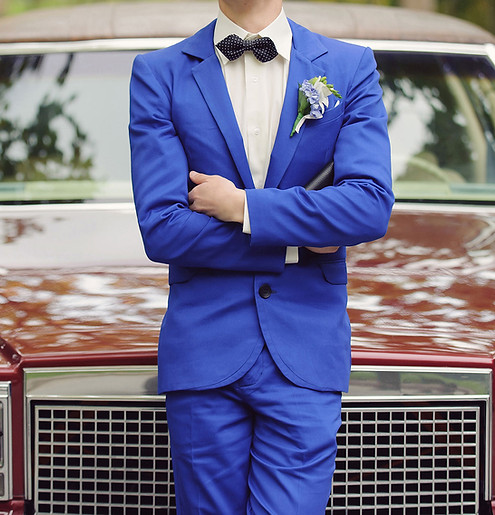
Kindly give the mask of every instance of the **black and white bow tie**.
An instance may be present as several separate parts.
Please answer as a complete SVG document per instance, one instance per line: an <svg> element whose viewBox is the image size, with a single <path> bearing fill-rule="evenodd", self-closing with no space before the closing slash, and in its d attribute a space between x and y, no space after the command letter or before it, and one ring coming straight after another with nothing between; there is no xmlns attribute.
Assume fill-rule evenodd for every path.
<svg viewBox="0 0 495 515"><path fill-rule="evenodd" d="M221 41L216 45L223 55L231 61L235 60L242 56L245 51L252 51L257 60L263 63L273 60L278 54L274 42L268 37L263 37L251 40L244 40L235 34L231 34Z"/></svg>

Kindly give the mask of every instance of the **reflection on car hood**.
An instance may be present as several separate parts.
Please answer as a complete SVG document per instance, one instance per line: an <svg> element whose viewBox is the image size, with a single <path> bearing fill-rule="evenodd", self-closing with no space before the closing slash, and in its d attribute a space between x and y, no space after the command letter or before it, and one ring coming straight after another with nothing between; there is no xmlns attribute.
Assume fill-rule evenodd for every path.
<svg viewBox="0 0 495 515"><path fill-rule="evenodd" d="M0 277L0 303L2 307L0 318L1 336L25 359L43 354L58 356L68 353L107 353L116 352L125 354L142 353L155 353L160 322L166 307L168 286L166 268L149 266L140 268L36 270L11 270Z"/></svg>
<svg viewBox="0 0 495 515"><path fill-rule="evenodd" d="M91 212L76 210L33 216L8 216L0 219L3 224L0 278L0 337L8 344L4 351L17 352L24 360L32 363L43 359L66 360L71 356L114 354L129 359L138 354L154 363L159 327L168 302L167 267L153 265L145 260L132 216L125 210L110 213L105 224L95 224ZM470 362L491 360L495 343L495 209L466 208L460 213L455 209L422 209L417 206L399 206L394 211L387 236L381 240L349 249L349 313L353 329L354 363L371 362L373 355L404 360L405 355L416 359L449 360L464 366ZM67 227L78 227L83 217L91 229L68 232ZM119 239L125 239L132 253L112 243ZM29 229L26 220L35 225Z"/></svg>
<svg viewBox="0 0 495 515"><path fill-rule="evenodd" d="M144 255L132 204L116 204L100 205L70 204L46 206L2 206L0 216L0 336L7 344L3 353L16 352L26 360L40 359L44 356L63 359L63 355L118 353L122 356L145 355L155 357L159 325L167 303L167 267L153 266Z"/></svg>
<svg viewBox="0 0 495 515"><path fill-rule="evenodd" d="M455 361L459 355L492 358L495 342L495 213L494 209L452 207L448 208L427 208L398 206L392 217L387 236L381 240L349 249L350 281L349 311L353 325L353 351L356 356L362 351L369 351L390 353L399 352L429 355L440 354Z"/></svg>

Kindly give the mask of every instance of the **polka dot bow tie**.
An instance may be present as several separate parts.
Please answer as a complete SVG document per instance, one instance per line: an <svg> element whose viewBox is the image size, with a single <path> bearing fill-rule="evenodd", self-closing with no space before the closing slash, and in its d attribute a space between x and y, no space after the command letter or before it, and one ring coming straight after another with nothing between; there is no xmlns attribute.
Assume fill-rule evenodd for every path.
<svg viewBox="0 0 495 515"><path fill-rule="evenodd" d="M216 45L223 55L231 61L235 60L242 56L245 51L252 51L257 60L263 63L270 61L278 55L274 42L269 37L263 37L252 40L244 40L235 34L231 34L221 41Z"/></svg>

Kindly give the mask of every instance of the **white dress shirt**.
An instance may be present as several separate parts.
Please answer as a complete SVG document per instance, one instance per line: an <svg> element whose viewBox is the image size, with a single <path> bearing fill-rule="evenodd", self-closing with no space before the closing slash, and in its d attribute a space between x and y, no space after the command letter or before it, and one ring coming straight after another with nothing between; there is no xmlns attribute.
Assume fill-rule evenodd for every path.
<svg viewBox="0 0 495 515"><path fill-rule="evenodd" d="M259 37L270 37L275 44L278 54L276 58L266 63L262 63L255 58L252 52L246 52L238 59L230 61L215 47L216 53L220 62L237 121L244 143L245 151L255 187L260 188L264 187L271 155L277 132L284 99L289 69L290 55L292 43L292 32L283 8L280 15L268 26L257 34L251 34L231 21L220 9L219 11L214 33L214 45L218 43L230 34L235 34L242 39L253 39ZM286 263L297 262L297 247L287 248ZM250 234L249 213L246 201L243 230Z"/></svg>

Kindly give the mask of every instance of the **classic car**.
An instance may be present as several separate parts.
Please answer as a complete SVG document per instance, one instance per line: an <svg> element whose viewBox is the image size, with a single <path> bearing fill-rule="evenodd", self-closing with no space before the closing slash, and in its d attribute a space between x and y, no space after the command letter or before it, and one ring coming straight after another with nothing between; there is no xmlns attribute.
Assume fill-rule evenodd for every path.
<svg viewBox="0 0 495 515"><path fill-rule="evenodd" d="M216 17L216 2L98 3L0 18L0 514L119 514L174 514L174 483L168 444L165 398L156 394L156 347L159 328L167 303L167 267L146 260L132 203L127 132L129 75L135 54L174 44ZM440 14L364 5L286 1L287 15L316 32L371 47L375 52L388 111L396 202L386 238L348 249L349 291L353 362L350 390L343 396L343 417L333 489L327 512L337 514L456 514L495 513L493 437L495 322L495 36L475 26Z"/></svg>

